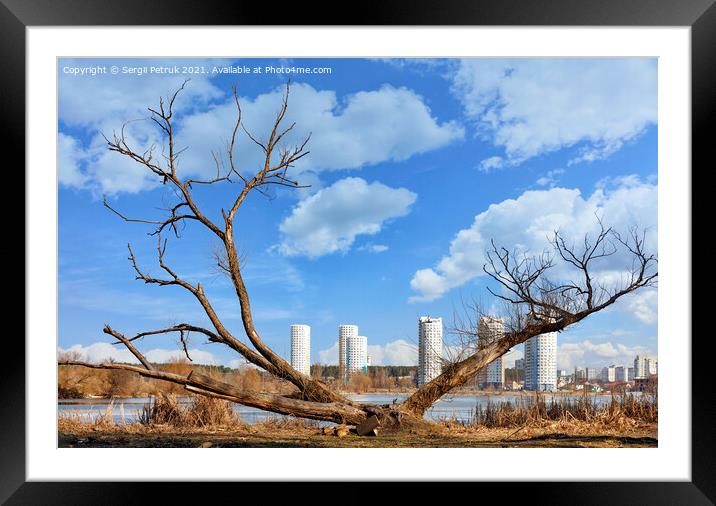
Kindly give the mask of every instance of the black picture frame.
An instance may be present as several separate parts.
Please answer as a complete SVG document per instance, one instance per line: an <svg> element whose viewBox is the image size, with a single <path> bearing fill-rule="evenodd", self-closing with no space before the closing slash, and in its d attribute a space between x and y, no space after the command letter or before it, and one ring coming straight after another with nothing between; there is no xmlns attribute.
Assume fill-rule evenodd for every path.
<svg viewBox="0 0 716 506"><path fill-rule="evenodd" d="M511 0L373 1L358 2L352 9L329 2L288 3L278 8L273 4L237 0L232 2L177 0L123 0L119 2L84 0L0 0L0 110L2 114L0 141L4 145L4 153L13 153L16 167L25 166L25 29L32 26L151 25L427 25L687 26L691 27L692 59L692 167L699 166L705 171L713 167L707 126L716 116L716 0ZM699 336L694 332L681 338L692 341L692 405L699 408L692 410L692 482L636 482L528 483L498 484L481 484L481 493L488 493L487 488L501 489L513 500L521 495L540 498L535 504L713 504L716 499L716 479L714 439L716 414L711 380L707 376L713 360L713 338L709 335ZM0 384L0 501L9 504L105 504L137 502L138 495L162 488L163 498L170 502L172 496L188 498L187 491L197 484L176 484L166 488L161 484L25 482L25 349L20 339L8 339L3 342L4 356L13 358L4 361ZM344 487L344 497L367 498L356 483ZM446 489L423 484L415 490L419 493L437 492L444 495ZM218 499L226 485L211 489ZM4 181L22 184L26 191L24 180L9 178ZM274 493L284 491L287 487L272 487ZM33 267L22 260L26 272Z"/></svg>

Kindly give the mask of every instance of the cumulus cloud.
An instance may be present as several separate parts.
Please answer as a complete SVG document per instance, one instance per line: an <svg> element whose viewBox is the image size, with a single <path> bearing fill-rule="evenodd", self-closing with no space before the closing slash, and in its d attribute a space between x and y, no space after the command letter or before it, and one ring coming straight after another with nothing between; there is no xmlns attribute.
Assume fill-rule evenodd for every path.
<svg viewBox="0 0 716 506"><path fill-rule="evenodd" d="M318 354L319 359L319 363L329 365L338 365L338 359L339 345L337 340L331 347L323 350L320 350Z"/></svg>
<svg viewBox="0 0 716 506"><path fill-rule="evenodd" d="M66 67L97 65L109 65L108 60L79 59L81 60L63 59L60 66L58 111L60 123L69 126L111 130L120 128L122 122L147 117L147 108L157 105L160 96L166 97L178 89L186 79L186 75L161 73L131 74L100 74L90 77L65 73L62 69ZM174 107L183 114L191 111L225 95L222 91L211 82L211 74L195 74L177 99ZM188 59L175 60L167 59L158 60L154 59L130 60L112 59L111 65L136 67L163 66L177 64L190 66L212 64L206 60Z"/></svg>
<svg viewBox="0 0 716 506"><path fill-rule="evenodd" d="M156 107L160 97L166 97L181 86L187 76L176 74L98 74L91 77L66 74L62 69L75 66L102 65L108 64L107 60L82 59L78 60L66 59L61 62L59 78L58 118L61 132L58 139L59 183L67 187L84 188L100 193L113 194L121 192L132 193L154 187L158 183L138 164L107 150L103 133L109 137L128 122L128 144L141 153L153 144L162 145L158 130L148 118L147 107ZM209 74L196 74L178 97L175 104L178 119L183 115L190 114L225 96L225 92L213 85ZM120 67L129 66L135 67L172 65L179 61L146 59L141 61L113 59L111 63ZM182 60L180 64L188 66L206 64L205 60Z"/></svg>
<svg viewBox="0 0 716 506"><path fill-rule="evenodd" d="M86 156L76 140L70 136L59 132L58 137L58 177L59 183L68 186L79 188L84 188L87 176L83 174L79 166L79 161Z"/></svg>
<svg viewBox="0 0 716 506"><path fill-rule="evenodd" d="M624 142L634 138L657 121L657 64L655 59L545 59L511 60L465 59L452 75L452 90L462 102L466 115L474 121L480 134L505 150L506 160L493 157L483 162L484 168L498 168L506 164L516 164L534 156L568 147L577 147L577 152L571 162L587 162L606 157L620 148Z"/></svg>
<svg viewBox="0 0 716 506"><path fill-rule="evenodd" d="M579 190L557 187L547 190L527 191L515 199L509 199L492 205L476 216L471 226L458 232L450 245L449 252L432 268L419 269L414 275L410 284L416 294L411 300L435 300L450 290L478 277L484 275L483 266L486 261L486 252L490 247L490 240L494 239L496 244L534 254L552 248L548 241L554 230L559 229L565 237L577 240L587 233L594 233L597 225L595 215L599 215L604 223L618 231L624 231L635 225L648 230L646 249L656 252L657 220L657 186L634 178L624 178L602 184L586 199ZM613 255L594 265L602 280L619 280L624 268L631 266L631 261L622 255ZM564 274L555 268L554 275Z"/></svg>
<svg viewBox="0 0 716 506"><path fill-rule="evenodd" d="M368 352L371 357L371 361L372 365L385 365L408 366L415 366L418 362L418 347L402 339L399 339L383 345L368 345Z"/></svg>
<svg viewBox="0 0 716 506"><path fill-rule="evenodd" d="M648 289L636 292L625 297L626 310L635 316L640 321L647 324L653 324L657 322L658 318L658 293L656 289Z"/></svg>
<svg viewBox="0 0 716 506"><path fill-rule="evenodd" d="M371 365L382 365L413 366L417 365L418 359L418 350L416 346L402 339L400 339L381 345L368 345L368 353L371 358ZM338 342L335 342L331 347L320 351L318 354L320 363L330 365L338 365Z"/></svg>
<svg viewBox="0 0 716 506"><path fill-rule="evenodd" d="M334 91L318 90L307 84L297 83L291 87L286 125L296 122L296 126L286 139L287 144L295 144L311 133L310 154L296 164L298 172L356 168L387 161L403 161L414 155L440 148L464 137L464 129L453 121L439 123L421 97L412 90L385 85L377 90L361 91L347 96L340 100ZM184 167L192 171L213 171L206 164L206 156L211 148L221 150L223 141L228 135L227 127L235 120L236 111L233 102L227 102L186 118L178 137L191 140L193 150L184 157ZM242 116L248 129L260 137L269 132L282 99L283 87L260 95L254 99L242 98ZM253 171L260 165L262 154L249 138L241 136L238 147L240 167L247 171Z"/></svg>
<svg viewBox="0 0 716 506"><path fill-rule="evenodd" d="M570 370L575 367L605 367L611 365L633 366L635 355L656 354L645 346L629 346L619 343L613 344L612 342L594 343L588 339L583 342L558 344L557 361L558 368Z"/></svg>
<svg viewBox="0 0 716 506"><path fill-rule="evenodd" d="M295 145L311 133L310 155L297 162L294 174L303 184L320 185L317 173L323 170L358 168L386 161L403 161L415 155L443 147L464 137L464 129L454 121L439 122L419 95L409 89L386 85L376 90L362 91L339 98L334 91L318 90L307 84L292 85L285 125L295 122L296 126L284 139L286 145ZM84 129L91 139L84 151L78 150L79 139L66 136L60 172L81 177L66 177L61 181L65 186L92 187L103 193L134 192L153 187L154 178L137 164L116 153L108 152L100 131L109 135L126 121L135 120L128 127L130 146L141 153L153 144L164 145L159 131L148 118L146 107L156 105L159 96L179 87L181 79L154 75L145 79L119 78L115 80L61 78L60 124ZM206 77L191 81L177 99L175 124L177 147L186 148L179 161L178 171L182 177L214 178L216 171L211 152L223 154L237 113L234 103ZM241 97L243 123L256 137L265 142L281 102L284 89L280 87L253 98ZM252 173L263 165L261 149L240 131L235 152L236 161L241 172Z"/></svg>
<svg viewBox="0 0 716 506"><path fill-rule="evenodd" d="M117 362L134 363L139 363L135 356L124 347L120 347L104 342L96 342L85 346L77 344L65 349L60 347L59 353L70 353L77 354L81 360L93 363L101 363L112 360ZM181 350L175 350L156 348L144 353L145 357L152 363L165 363L171 360L186 359L185 353ZM215 365L219 363L212 353L194 348L188 350L194 364L198 364Z"/></svg>
<svg viewBox="0 0 716 506"><path fill-rule="evenodd" d="M358 235L375 235L380 231L386 221L406 215L417 198L416 194L404 188L391 188L378 182L368 183L363 178L345 178L299 202L292 212L279 226L283 239L277 250L282 254L288 256L303 255L312 258L336 252L344 252L349 250Z"/></svg>

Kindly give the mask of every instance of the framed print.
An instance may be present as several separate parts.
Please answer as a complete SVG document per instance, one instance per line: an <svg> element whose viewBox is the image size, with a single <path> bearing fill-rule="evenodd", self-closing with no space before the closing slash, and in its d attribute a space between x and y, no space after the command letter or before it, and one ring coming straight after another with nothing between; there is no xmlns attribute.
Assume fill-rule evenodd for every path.
<svg viewBox="0 0 716 506"><path fill-rule="evenodd" d="M189 3L151 4L135 15L128 5L3 3L3 99L10 146L26 145L26 342L15 351L4 386L2 499L17 504L59 498L80 504L97 483L67 488L67 481L517 481L528 496L535 486L564 502L713 503L713 443L706 372L710 346L691 331L691 164L705 157L705 123L713 111L712 51L716 10L708 0L677 5L645 2L601 5L448 2L445 6L384 4L357 12L350 26L288 7L266 27L255 22L267 14L254 4L197 8ZM132 489L101 484L121 501Z"/></svg>

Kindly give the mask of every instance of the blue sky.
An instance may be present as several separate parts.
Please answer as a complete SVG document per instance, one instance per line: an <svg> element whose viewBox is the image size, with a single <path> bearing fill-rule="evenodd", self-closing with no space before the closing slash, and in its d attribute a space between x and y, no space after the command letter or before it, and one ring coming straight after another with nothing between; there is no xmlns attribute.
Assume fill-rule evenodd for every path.
<svg viewBox="0 0 716 506"><path fill-rule="evenodd" d="M102 206L103 195L126 216L157 220L174 196L142 167L107 150L100 132L109 134L127 121L129 142L139 151L162 141L146 112L179 86L187 75L123 72L123 68L186 66L206 72L193 75L176 104L177 143L186 148L178 167L182 176L211 176L216 172L210 151L222 151L235 118L230 85L237 84L246 127L262 136L277 111L286 74L213 74L214 67L326 67L331 73L294 75L287 120L296 122L292 143L311 131L310 154L296 165L293 175L310 189L277 191L270 200L255 193L240 210L236 242L246 259L245 274L259 333L281 355L289 357L289 324L302 322L312 326L312 362L335 363L338 324L354 323L367 338L374 364L415 364L417 319L421 315L443 316L447 328L464 300L477 299L487 309L494 308L481 267L490 238L505 246L542 251L548 232L558 227L573 238L594 230L596 213L620 231L634 225L648 228L648 245L656 252L657 218L657 62L649 59L592 60L359 60L59 60L59 348L74 349L93 360L129 358L124 350L110 346L101 329L105 323L126 334L182 322L208 325L193 297L178 287L150 286L135 280L125 247L130 241L140 265L157 274L156 242L146 225L124 222ZM559 368L629 364L637 353L657 353L656 288L626 297L616 305L559 335ZM202 283L230 330L243 337L237 301L229 282L218 273L212 255L217 245L208 232L190 223L178 239L168 236L167 261L188 281ZM196 198L216 221L240 188L237 183L195 189ZM235 354L194 335L191 344L195 361L237 365ZM176 337L154 335L140 344L152 360L178 355ZM236 153L240 169L249 173L261 162L259 150L243 135ZM618 255L597 267L603 279L613 279L630 263ZM121 69L117 75L78 70L95 66ZM520 346L508 356L508 365L522 354Z"/></svg>

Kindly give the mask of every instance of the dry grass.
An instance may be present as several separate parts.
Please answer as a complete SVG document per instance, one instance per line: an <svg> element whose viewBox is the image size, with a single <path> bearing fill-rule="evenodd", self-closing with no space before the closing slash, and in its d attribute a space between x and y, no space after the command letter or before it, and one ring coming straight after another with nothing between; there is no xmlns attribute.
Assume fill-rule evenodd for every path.
<svg viewBox="0 0 716 506"><path fill-rule="evenodd" d="M177 396L162 394L143 407L139 417L139 423L146 426L165 425L177 428L216 427L225 426L229 427L241 424L239 417L232 409L232 405L229 401L201 396L195 397L192 402L185 406L181 405L177 400Z"/></svg>
<svg viewBox="0 0 716 506"><path fill-rule="evenodd" d="M505 427L538 426L555 422L567 423L574 422L587 422L587 424L601 424L612 427L626 426L638 423L658 423L658 402L655 396L648 395L636 396L632 394L613 395L607 403L599 403L593 397L586 394L577 398L551 397L548 402L543 394L530 397L523 397L514 402L501 402L493 403L489 399L485 407L478 406L471 421L466 425L489 427L487 428Z"/></svg>
<svg viewBox="0 0 716 506"><path fill-rule="evenodd" d="M114 423L114 402L111 401L104 412L97 415L81 415L76 413L62 414L58 421L59 429L71 431L81 430L104 431L108 430L126 432L141 432L149 429L191 431L198 429L228 429L243 425L238 415L233 411L231 403L224 400L202 396L196 397L189 403L183 404L178 401L176 396L171 394L161 394L142 407L137 422L133 423Z"/></svg>

